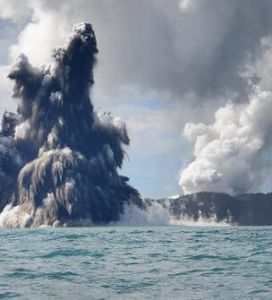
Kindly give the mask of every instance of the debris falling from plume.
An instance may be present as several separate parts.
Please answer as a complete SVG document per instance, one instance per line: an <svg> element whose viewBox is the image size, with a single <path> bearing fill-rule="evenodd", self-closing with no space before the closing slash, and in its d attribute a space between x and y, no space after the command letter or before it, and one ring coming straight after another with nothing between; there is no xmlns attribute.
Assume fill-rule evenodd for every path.
<svg viewBox="0 0 272 300"><path fill-rule="evenodd" d="M119 118L114 118L109 114L94 111L89 95L90 89L94 82L93 77L93 69L96 62L95 56L98 51L94 32L91 25L86 23L82 23L74 26L65 46L54 49L53 55L54 61L51 65L45 65L38 69L31 66L26 56L21 54L8 77L15 81L14 95L19 101L18 114L6 113L3 118L0 136L0 209L5 208L1 216L1 226L18 227L49 225L76 225L88 220L92 223L101 223L118 220L125 203L134 202L140 203L138 192L127 184L128 178L118 174L117 170L121 167L124 156L123 146L130 143L124 123Z"/></svg>

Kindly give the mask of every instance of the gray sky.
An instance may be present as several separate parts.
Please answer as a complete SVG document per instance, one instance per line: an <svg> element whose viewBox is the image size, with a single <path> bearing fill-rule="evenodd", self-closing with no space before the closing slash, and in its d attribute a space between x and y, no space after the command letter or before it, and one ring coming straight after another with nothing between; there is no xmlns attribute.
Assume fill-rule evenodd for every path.
<svg viewBox="0 0 272 300"><path fill-rule="evenodd" d="M270 173L270 168L262 168L269 156L270 142L265 142L250 156L247 151L248 144L237 144L239 154L226 155L225 146L215 146L220 155L207 158L206 151L213 145L230 144L230 138L224 139L226 123L219 121L222 127L216 125L214 113L231 99L239 116L229 117L230 123L245 133L245 126L253 128L242 136L250 141L255 134L266 141L270 140L267 134L271 129L269 120L259 128L259 122L253 122L251 118L246 124L239 122L246 110L251 108L252 90L251 83L258 83L259 89L269 89L271 63L270 58L272 23L272 2L268 0L175 0L169 1L153 0L128 1L124 0L104 1L106 0L52 1L32 0L26 1L0 0L0 97L0 112L14 108L15 104L10 100L12 87L5 78L8 69L20 51L25 53L34 65L39 65L50 61L51 48L61 44L74 23L85 21L92 23L97 36L99 52L95 76L95 88L92 96L94 104L102 109L111 111L126 120L132 145L127 149L128 158L121 172L129 176L133 185L145 196L159 197L183 192L178 184L180 171L187 167L189 161L196 160L197 169L189 168L186 174L186 186L191 187L191 191L198 191L200 188L233 192L240 173L235 172L235 178L230 175L229 167L220 168L220 160L232 162L237 157L247 166L243 172L250 174L248 182L240 181L237 190L244 192L248 191L265 190L265 176ZM183 136L184 125L189 122L202 123L217 129L197 132L196 138ZM204 134L209 135L202 146L204 152L196 153L197 143ZM211 180L211 174L220 174L219 184ZM263 118L263 112L258 110L258 120ZM265 172L255 173L256 165ZM202 178L199 174L208 174L203 183ZM234 131L230 136L240 139L241 135L236 136ZM253 180L256 184L248 187ZM228 111L223 109L224 115Z"/></svg>

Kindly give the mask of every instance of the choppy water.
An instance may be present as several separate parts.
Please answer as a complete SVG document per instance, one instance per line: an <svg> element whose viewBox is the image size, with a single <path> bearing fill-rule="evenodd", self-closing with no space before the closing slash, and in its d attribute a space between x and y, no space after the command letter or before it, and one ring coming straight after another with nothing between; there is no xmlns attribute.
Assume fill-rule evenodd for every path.
<svg viewBox="0 0 272 300"><path fill-rule="evenodd" d="M210 228L169 227L109 227L13 230L0 230L0 298L5 299L13 298L19 299L205 299L272 299L272 228L250 228L232 227Z"/></svg>

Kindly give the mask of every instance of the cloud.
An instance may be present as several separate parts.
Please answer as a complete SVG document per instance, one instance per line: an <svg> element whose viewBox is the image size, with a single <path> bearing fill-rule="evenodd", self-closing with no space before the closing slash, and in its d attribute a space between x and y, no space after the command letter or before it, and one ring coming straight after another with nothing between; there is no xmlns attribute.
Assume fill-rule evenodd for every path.
<svg viewBox="0 0 272 300"><path fill-rule="evenodd" d="M10 61L13 61L19 52L24 52L35 66L51 61L51 48L60 43L72 24L86 20L93 24L98 40L99 62L95 70L95 95L103 95L105 105L111 105L113 110L119 110L122 116L129 114L128 126L132 134L132 152L141 144L141 128L145 128L144 137L149 135L146 147L146 153L163 153L184 145L184 141L177 141L178 130L187 122L204 122L200 125L186 126L187 136L195 146L195 139L203 133L207 140L198 139L197 147L201 148L203 144L219 139L218 136L212 137L208 129L212 112L222 106L222 111L226 113L230 104L225 105L227 99L231 97L233 110L239 115L242 109L240 105L249 105L252 94L250 82L258 85L261 90L270 90L271 75L268 66L271 66L270 39L272 28L272 2L268 0L213 0L133 1L80 0L76 2L61 0L57 1L29 0L21 11L16 12L20 2L10 1L8 7L4 8L4 2L0 2L3 8L2 18L10 18L16 22L27 15L28 22L19 34L18 39L9 50ZM151 91L165 97L166 103L180 103L173 118L164 117L164 112L154 114L147 112L138 118L137 110L141 110L141 99L146 99ZM208 171L196 176L200 183L199 187L188 187L187 190L197 190L201 188L219 188L228 169L215 172L213 167L201 161L202 165L196 168ZM125 89L130 89L139 95L138 100L132 97L125 100L132 106L118 103L118 98L124 98ZM213 142L211 147L216 156L231 146L222 145L218 142ZM246 186L252 179L237 171L237 175L245 178L245 190L261 188L257 181L250 189ZM222 184L222 189L234 191L243 190L240 183L237 188L230 182ZM222 113L214 123L227 122ZM236 126L237 119L231 115L230 121ZM218 184L205 186L207 180ZM260 162L265 158L262 150L261 154ZM256 164L248 167L253 171ZM243 165L239 169L245 170L247 166ZM184 151L180 150L180 156L185 155ZM261 149L267 149L267 145L262 145ZM247 165L253 160L247 160Z"/></svg>
<svg viewBox="0 0 272 300"><path fill-rule="evenodd" d="M78 1L76 5L71 1L27 1L32 13L32 18L20 35L18 43L11 48L11 55L15 56L19 51L23 51L34 65L43 62L50 58L50 48L60 41L73 23L85 20L91 20L97 33L100 52L100 63L97 69L97 80L109 94L123 86L135 85L141 90L168 91L175 98L181 99L186 93L192 92L197 94L201 99L221 95L240 95L246 93L245 80L239 75L249 53L255 59L260 47L260 40L271 33L272 23L270 16L272 9L271 1L263 0L257 1L233 0L227 1L219 0L187 1L150 1L130 2L119 0L113 2L105 1ZM9 3L9 11L14 12L18 1ZM13 13L6 13L6 16L17 18Z"/></svg>
<svg viewBox="0 0 272 300"><path fill-rule="evenodd" d="M272 104L272 91L262 91L258 87L254 87L247 104L235 104L230 102L216 111L214 123L210 125L202 124L187 123L184 130L184 134L190 142L194 144L194 159L181 173L180 180L180 184L185 193L190 193L202 191L212 191L232 193L243 193L256 190L266 179L267 172L271 170L271 160L268 154L271 152L272 122L270 115Z"/></svg>
<svg viewBox="0 0 272 300"><path fill-rule="evenodd" d="M257 58L248 57L241 76L248 79L248 89L251 91L248 97L240 103L236 103L230 101L215 112L214 118L215 122L191 123L185 124L184 133L185 138L194 146L194 156L193 161L185 166L181 172L179 183L185 193L191 193L203 190L210 191L224 191L230 193L239 193L259 191L264 189L272 173L271 164L271 140L272 124L270 115L272 104L271 82L272 78L271 72L272 66L271 56L272 52L272 47L271 36L261 39L259 54Z"/></svg>
<svg viewBox="0 0 272 300"><path fill-rule="evenodd" d="M30 5L31 1L9 0L9 1L4 0L0 0L0 18L5 19L11 19L15 21L17 21L22 18L24 18L28 15L30 14L30 9L31 11Z"/></svg>

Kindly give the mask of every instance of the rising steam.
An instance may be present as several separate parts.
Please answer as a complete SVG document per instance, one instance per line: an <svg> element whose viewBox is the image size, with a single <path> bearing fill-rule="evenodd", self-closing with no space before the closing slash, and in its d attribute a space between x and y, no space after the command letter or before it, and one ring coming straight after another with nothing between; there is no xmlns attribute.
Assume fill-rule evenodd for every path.
<svg viewBox="0 0 272 300"><path fill-rule="evenodd" d="M4 209L0 217L0 226L13 227L18 227L65 224L74 225L87 220L93 223L101 223L118 220L125 203L135 202L140 203L140 199L136 190L127 184L128 178L118 175L117 169L121 167L124 156L123 146L130 143L124 123L119 119L114 118L109 114L94 111L90 98L90 88L93 84L93 68L96 62L95 56L98 51L94 32L90 24L82 23L73 27L73 32L68 38L66 45L55 49L53 53L54 62L49 65L45 65L38 69L31 66L26 56L21 55L9 74L9 78L15 81L14 96L19 102L17 114L7 113L3 116L0 138L0 210Z"/></svg>
<svg viewBox="0 0 272 300"><path fill-rule="evenodd" d="M247 103L241 104L228 103L223 107L216 111L215 116L215 121L212 125L187 123L184 132L185 137L194 145L194 159L181 173L180 180L180 184L185 193L192 193L202 191L215 191L226 192L232 194L243 193L256 190L264 181L266 177L266 171L271 170L271 161L268 154L271 150L272 126L271 110L272 104L272 91L262 91L259 87L254 86L251 94Z"/></svg>

